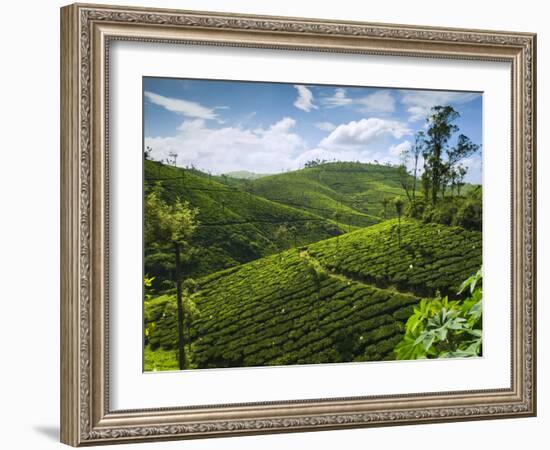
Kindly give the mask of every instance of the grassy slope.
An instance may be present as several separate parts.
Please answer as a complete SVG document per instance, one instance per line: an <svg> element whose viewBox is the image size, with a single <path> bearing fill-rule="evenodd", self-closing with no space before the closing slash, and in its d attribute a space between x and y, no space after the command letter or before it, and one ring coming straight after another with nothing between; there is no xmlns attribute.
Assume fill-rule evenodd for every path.
<svg viewBox="0 0 550 450"><path fill-rule="evenodd" d="M199 276L278 252L294 245L306 244L334 236L340 232L336 225L324 218L311 213L267 200L220 183L199 172L176 168L145 160L145 177L148 187L160 179L165 200L172 203L177 196L199 209L199 217L200 224L193 239L195 245L201 247L200 254L186 272L194 276ZM146 272L152 275L158 275L161 266L171 263L171 255L164 252L150 252L146 253ZM288 229L285 233L280 233L281 227Z"/></svg>
<svg viewBox="0 0 550 450"><path fill-rule="evenodd" d="M397 168L381 165L348 162L346 163L329 163L316 167L280 174L263 177L246 183L251 187L253 193L275 201L305 210L335 220L335 212L340 211L339 221L346 224L350 223L355 226L367 226L378 222L384 215L382 200L385 197L392 199L397 196L405 196L405 192L400 186ZM392 217L396 215L392 204L387 207L387 216Z"/></svg>
<svg viewBox="0 0 550 450"><path fill-rule="evenodd" d="M397 245L396 221L389 221L362 230L275 255L207 276L199 281L200 289L194 298L202 314L192 330L194 361L199 368L242 366L300 364L391 359L394 346L401 339L403 326L423 290L422 283L426 283L433 290L453 291L458 284L479 267L481 260L480 234L456 228L406 221L402 224L402 247ZM174 299L167 296L146 302L146 323L155 322L157 326L150 337L150 344L146 349L146 370L176 368L175 352L176 330ZM396 286L409 292L398 292Z"/></svg>

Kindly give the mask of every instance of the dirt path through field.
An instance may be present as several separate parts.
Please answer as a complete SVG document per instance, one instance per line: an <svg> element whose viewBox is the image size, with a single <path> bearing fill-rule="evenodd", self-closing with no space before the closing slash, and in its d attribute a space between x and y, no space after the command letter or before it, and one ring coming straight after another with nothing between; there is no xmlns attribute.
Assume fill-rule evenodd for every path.
<svg viewBox="0 0 550 450"><path fill-rule="evenodd" d="M348 284L355 283L362 285L390 291L402 294L410 295L416 297L420 297L415 293L398 289L393 286L379 286L374 284L367 283L360 279L347 276L347 275L326 268L315 258L309 253L307 248L301 250L299 254L302 259L318 273L324 272L331 277L339 280Z"/></svg>
<svg viewBox="0 0 550 450"><path fill-rule="evenodd" d="M322 266L320 262L309 254L308 249L303 249L305 250L300 251L300 257L317 272L325 272L329 277L335 278L348 284L355 283L366 285L368 284L358 281L348 277L340 273L331 271Z"/></svg>

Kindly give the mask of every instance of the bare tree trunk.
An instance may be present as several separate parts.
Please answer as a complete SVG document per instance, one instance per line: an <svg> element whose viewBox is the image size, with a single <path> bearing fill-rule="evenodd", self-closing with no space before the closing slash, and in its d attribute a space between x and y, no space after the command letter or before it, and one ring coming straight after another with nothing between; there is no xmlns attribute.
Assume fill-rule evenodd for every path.
<svg viewBox="0 0 550 450"><path fill-rule="evenodd" d="M441 165L441 146L438 142L434 146L433 159L434 157L434 164L432 164L432 188L432 205L435 205L437 202L438 192L440 188L442 172Z"/></svg>
<svg viewBox="0 0 550 450"><path fill-rule="evenodd" d="M408 200L411 201L411 195L410 195L408 187L406 181L405 181L402 179L400 179L400 183L403 189L404 189Z"/></svg>
<svg viewBox="0 0 550 450"><path fill-rule="evenodd" d="M181 370L185 369L185 358L184 325L184 313L182 295L181 270L181 263L180 246L176 241L174 244L175 255L176 275L177 309L178 313L178 351L179 369Z"/></svg>
<svg viewBox="0 0 550 450"><path fill-rule="evenodd" d="M417 168L418 160L418 156L416 153L415 157L414 170L413 187L412 191L412 195L413 201L415 198L416 187L417 177Z"/></svg>
<svg viewBox="0 0 550 450"><path fill-rule="evenodd" d="M401 214L398 214L398 244L400 248L401 246Z"/></svg>

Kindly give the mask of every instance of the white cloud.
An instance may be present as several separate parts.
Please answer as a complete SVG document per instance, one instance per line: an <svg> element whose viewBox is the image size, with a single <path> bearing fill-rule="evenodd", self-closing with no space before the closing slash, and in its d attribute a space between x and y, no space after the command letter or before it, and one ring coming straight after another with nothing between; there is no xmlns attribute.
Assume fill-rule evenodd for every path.
<svg viewBox="0 0 550 450"><path fill-rule="evenodd" d="M314 124L317 128L323 131L329 131L327 132L333 131L336 127L337 126L330 122L318 122Z"/></svg>
<svg viewBox="0 0 550 450"><path fill-rule="evenodd" d="M360 112L373 113L392 113L395 109L395 100L393 96L389 91L385 90L380 90L361 98L357 99L356 102L360 107Z"/></svg>
<svg viewBox="0 0 550 450"><path fill-rule="evenodd" d="M426 120L431 108L438 105L459 104L467 103L479 97L482 94L476 93L450 92L446 91L415 91L401 90L401 101L407 108L409 115L409 121L414 122L422 120Z"/></svg>
<svg viewBox="0 0 550 450"><path fill-rule="evenodd" d="M185 120L178 129L178 135L167 137L145 137L145 145L152 148L151 158L158 160L165 160L170 152L178 153L178 165L183 166L193 165L199 169L208 170L218 174L237 170L247 170L263 173L271 173L292 168L298 168L295 161L298 155L306 150L305 143L300 136L293 132L295 120L287 117L266 128L260 128L252 130L239 127L207 128L204 120Z"/></svg>
<svg viewBox="0 0 550 450"><path fill-rule="evenodd" d="M480 155L474 155L464 159L459 163L469 169L465 177L465 181L469 183L478 184L482 184L482 165L483 167L482 158Z"/></svg>
<svg viewBox="0 0 550 450"><path fill-rule="evenodd" d="M406 140L402 142L401 143L390 146L389 150L389 154L393 156L400 157L403 153L404 152L408 151L412 148L412 144L410 141Z"/></svg>
<svg viewBox="0 0 550 450"><path fill-rule="evenodd" d="M412 134L412 130L401 122L376 118L370 118L350 122L339 126L327 137L321 141L320 146L324 148L341 148L359 146L363 147L381 142L386 138L392 137L400 140L403 136Z"/></svg>
<svg viewBox="0 0 550 450"><path fill-rule="evenodd" d="M151 158L164 161L172 151L178 155L177 161L179 166L189 166L193 165L199 169L211 171L216 174L239 170L247 170L258 173L271 173L299 169L308 161L316 159L370 162L376 160L382 163L399 164L398 150L411 143L406 140L395 146L388 152L388 140L397 139L413 133L403 123L399 122L373 118L350 122L335 127L329 136L324 139L314 148L308 148L306 143L294 130L297 121L289 117L285 117L269 126L251 129L235 126L210 129L204 119L185 120L179 127L176 135L168 137L145 137L145 145L152 148Z"/></svg>
<svg viewBox="0 0 550 450"><path fill-rule="evenodd" d="M319 108L313 104L313 93L306 87L302 85L294 85L298 92L298 96L294 103L297 108L307 112L312 111L310 110Z"/></svg>
<svg viewBox="0 0 550 450"><path fill-rule="evenodd" d="M333 97L325 97L321 99L321 102L325 107L330 108L345 106L349 105L353 103L353 99L349 98L344 88L336 88Z"/></svg>
<svg viewBox="0 0 550 450"><path fill-rule="evenodd" d="M350 106L362 113L378 113L387 114L392 113L395 109L395 99L389 90L378 90L366 96L358 98L348 98L346 89L342 88L337 88L332 97L324 97L320 99L321 104L326 108L332 108Z"/></svg>
<svg viewBox="0 0 550 450"><path fill-rule="evenodd" d="M192 120L187 120L182 123L177 129L178 131L189 132L195 130L199 130L203 128L204 128L205 122L203 119L196 119Z"/></svg>
<svg viewBox="0 0 550 450"><path fill-rule="evenodd" d="M144 94L149 101L166 109L166 110L192 118L209 119L216 119L218 117L213 108L208 108L203 106L198 103L185 100L167 97L147 91ZM217 108L224 108L222 107L214 107Z"/></svg>
<svg viewBox="0 0 550 450"><path fill-rule="evenodd" d="M267 133L286 133L290 131L296 124L296 122L293 118L286 117L281 120L277 122L269 127L269 130L263 132L264 134Z"/></svg>

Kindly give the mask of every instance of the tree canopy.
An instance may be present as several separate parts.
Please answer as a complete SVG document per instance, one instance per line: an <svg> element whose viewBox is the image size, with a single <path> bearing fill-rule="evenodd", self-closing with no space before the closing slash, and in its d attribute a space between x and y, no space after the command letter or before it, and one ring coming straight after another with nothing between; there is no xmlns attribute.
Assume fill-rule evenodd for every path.
<svg viewBox="0 0 550 450"><path fill-rule="evenodd" d="M432 205L436 203L440 194L444 196L446 187L450 184L452 189L461 184L468 169L458 163L477 152L481 146L473 143L464 133L459 135L454 146L448 144L460 128L454 122L461 116L453 107L448 106L436 106L432 108L427 120L428 125L423 145L415 141L415 149L419 144L423 150L424 166L424 171L422 175L422 181L425 198L430 198Z"/></svg>
<svg viewBox="0 0 550 450"><path fill-rule="evenodd" d="M174 204L169 205L162 199L160 186L156 185L145 198L144 207L144 236L146 243L174 243L185 244L193 234L198 224L197 217L198 209L190 207L189 203L177 199Z"/></svg>

